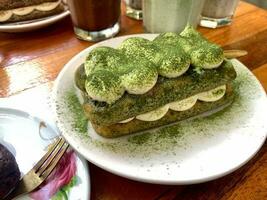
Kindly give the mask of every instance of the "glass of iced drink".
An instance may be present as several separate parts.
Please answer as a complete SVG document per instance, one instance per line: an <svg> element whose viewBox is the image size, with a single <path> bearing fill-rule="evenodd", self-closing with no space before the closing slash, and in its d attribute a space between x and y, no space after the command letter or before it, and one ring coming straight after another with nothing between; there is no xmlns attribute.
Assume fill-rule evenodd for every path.
<svg viewBox="0 0 267 200"><path fill-rule="evenodd" d="M200 19L200 15L204 4L204 0L143 0L143 19L145 30L148 32L156 33L167 32L181 32L188 23L194 27L198 25Z"/></svg>
<svg viewBox="0 0 267 200"><path fill-rule="evenodd" d="M70 11L75 33L78 38L83 40L92 41L97 41L106 39L112 37L118 33L120 28L119 22L120 16L120 6L121 0L67 0L68 6Z"/></svg>
<svg viewBox="0 0 267 200"><path fill-rule="evenodd" d="M126 15L131 18L138 20L142 20L142 0L125 0L126 6Z"/></svg>
<svg viewBox="0 0 267 200"><path fill-rule="evenodd" d="M239 0L206 0L202 11L200 25L205 27L214 28L223 26L231 24L233 17L235 11L238 4Z"/></svg>

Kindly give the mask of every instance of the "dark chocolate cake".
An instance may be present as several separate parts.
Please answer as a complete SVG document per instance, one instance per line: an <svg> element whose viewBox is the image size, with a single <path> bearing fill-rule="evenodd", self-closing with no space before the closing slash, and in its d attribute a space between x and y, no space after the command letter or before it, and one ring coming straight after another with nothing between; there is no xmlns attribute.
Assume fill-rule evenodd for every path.
<svg viewBox="0 0 267 200"><path fill-rule="evenodd" d="M1 144L0 145L0 199L4 198L4 196L8 194L17 184L19 182L20 176L20 172L14 156L13 155L6 147Z"/></svg>

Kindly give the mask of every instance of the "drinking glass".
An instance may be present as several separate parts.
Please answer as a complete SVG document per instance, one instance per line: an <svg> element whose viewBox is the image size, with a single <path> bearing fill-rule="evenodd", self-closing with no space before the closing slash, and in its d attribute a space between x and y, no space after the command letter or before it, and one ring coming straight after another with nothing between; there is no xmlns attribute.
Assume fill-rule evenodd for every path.
<svg viewBox="0 0 267 200"><path fill-rule="evenodd" d="M83 40L92 41L97 41L106 39L112 37L118 33L120 28L119 22L120 16L120 0L67 0L68 6L70 11L75 33L78 38Z"/></svg>
<svg viewBox="0 0 267 200"><path fill-rule="evenodd" d="M148 32L156 33L165 32L181 32L187 24L191 24L192 26L196 27L200 19L200 16L205 0L143 0L143 19L145 30Z"/></svg>
<svg viewBox="0 0 267 200"><path fill-rule="evenodd" d="M134 18L132 19L142 20L142 0L125 0L126 6L126 15L129 17Z"/></svg>
<svg viewBox="0 0 267 200"><path fill-rule="evenodd" d="M233 17L235 11L238 4L239 0L206 0L203 9L201 16L202 15L200 23L200 25L205 27L214 28L223 26L231 24Z"/></svg>

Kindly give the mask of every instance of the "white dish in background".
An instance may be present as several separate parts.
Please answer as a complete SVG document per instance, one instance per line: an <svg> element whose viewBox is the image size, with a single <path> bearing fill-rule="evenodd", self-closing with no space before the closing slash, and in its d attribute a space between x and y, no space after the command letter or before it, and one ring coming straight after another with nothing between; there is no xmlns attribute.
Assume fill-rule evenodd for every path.
<svg viewBox="0 0 267 200"><path fill-rule="evenodd" d="M80 108L75 97L74 80L74 71L84 62L87 55L92 49L98 46L104 46L117 47L124 39L135 36L143 37L148 39L152 39L157 35L153 34L141 34L114 38L101 42L86 49L71 59L60 73L55 82L53 93L54 100L53 105L53 109L55 114L57 125L62 134L71 145L86 158L91 162L100 167L115 174L131 179L145 182L163 184L191 184L203 182L215 179L230 173L243 165L255 155L266 139L267 127L266 121L267 105L266 93L256 78L243 64L236 60L231 60L234 66L238 75L233 85L236 93L235 100L231 106L213 115L207 117L184 121L172 126L163 128L156 129L156 131L145 134L137 134L115 139L106 139L98 136L89 124L87 132L81 127L82 116Z"/></svg>
<svg viewBox="0 0 267 200"><path fill-rule="evenodd" d="M11 33L20 32L24 32L36 30L50 25L55 23L61 20L70 14L69 10L65 10L64 12L51 16L39 19L31 20L23 22L18 22L6 24L0 24L0 32L7 32Z"/></svg>

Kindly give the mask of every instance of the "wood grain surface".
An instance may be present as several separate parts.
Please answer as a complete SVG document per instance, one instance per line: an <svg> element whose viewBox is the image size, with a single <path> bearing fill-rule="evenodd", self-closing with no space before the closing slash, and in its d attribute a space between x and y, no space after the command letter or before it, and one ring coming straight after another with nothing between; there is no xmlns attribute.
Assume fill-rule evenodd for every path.
<svg viewBox="0 0 267 200"><path fill-rule="evenodd" d="M73 56L93 43L78 40L74 35L71 22L69 16L63 20L49 27L34 32L10 34L11 33L0 33L0 97L8 97L22 92L26 90L31 91L35 91L45 87L50 87L62 68ZM211 200L223 199L244 200L248 199L262 200L267 199L267 146L266 142L255 157L242 167L234 172L222 178L202 184L183 186L178 186L156 185L133 181L111 174L90 163L91 178L92 199L108 200L155 199L161 200L178 199L193 200L204 199ZM267 92L267 11L247 3L241 1L237 9L232 25L225 27L216 29L198 28L208 39L219 44L225 49L242 49L248 51L248 55L239 59L242 62L254 73ZM126 17L124 6L122 6L121 29L119 35L135 34L144 32L141 21L136 21Z"/></svg>

